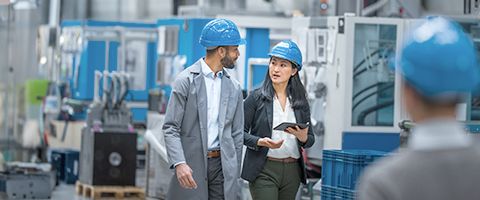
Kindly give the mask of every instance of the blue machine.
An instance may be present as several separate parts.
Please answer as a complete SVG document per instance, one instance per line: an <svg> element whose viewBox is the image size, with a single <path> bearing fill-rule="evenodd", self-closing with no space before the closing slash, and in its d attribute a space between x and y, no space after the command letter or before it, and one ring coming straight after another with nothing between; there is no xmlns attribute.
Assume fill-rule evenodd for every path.
<svg viewBox="0 0 480 200"><path fill-rule="evenodd" d="M156 62L156 38L154 37L147 39L130 38L123 32L132 31L139 32L156 36L156 26L152 23L132 23L108 21L104 21L87 20L85 21L66 21L62 22L62 31L68 29L75 29L84 36L84 41L83 48L79 57L74 57L71 75L69 82L70 86L71 98L83 101L90 101L93 99L94 75L94 71L123 71L131 75L129 86L129 90L126 97L127 102L132 102L133 121L138 122L145 122L147 106L148 92L154 85L154 69ZM120 46L124 43L125 50ZM108 50L108 56L105 55ZM79 58L80 61L74 60ZM78 65L74 64L79 61Z"/></svg>
<svg viewBox="0 0 480 200"><path fill-rule="evenodd" d="M269 29L265 28L246 28L246 46L245 59L245 63L248 63L248 58L269 58L268 54L270 50L270 44ZM253 65L251 71L252 69L252 87L255 88L259 87L263 81L268 70L268 66L260 65ZM249 70L247 66L245 69L245 80L249 80L248 79ZM245 81L244 88L248 88L248 83L249 82Z"/></svg>
<svg viewBox="0 0 480 200"><path fill-rule="evenodd" d="M158 47L157 49L158 57L156 70L154 74L155 85L157 85L164 90L166 95L169 96L171 89L170 84L174 79L177 73L196 62L199 59L205 55L206 51L204 47L200 45L199 40L202 29L212 19L208 18L194 18L190 19L176 18L172 18L168 19L161 19L157 21L157 26L159 33Z"/></svg>
<svg viewBox="0 0 480 200"><path fill-rule="evenodd" d="M186 60L185 67L190 66L200 58L205 56L205 48L200 45L199 40L201 32L203 28L208 22L212 20L211 18L196 18L190 19L174 18L169 19L161 19L157 21L157 27L167 27L178 28L178 32L175 32L178 34L177 49L176 54L186 56ZM158 52L162 57L162 52Z"/></svg>
<svg viewBox="0 0 480 200"><path fill-rule="evenodd" d="M160 38L171 41L178 41L176 45L164 46L158 48L158 64L156 73L156 84L160 86L165 92L165 94L169 95L171 89L169 85L174 79L175 73L172 73L172 66L163 66L165 62L162 60L170 60L176 57L183 57L186 59L183 65L184 68L189 66L205 55L205 48L199 44L200 35L203 28L211 19L194 18L190 19L173 18L171 19L162 19L157 21L157 25L160 29L164 29L165 35L164 37L160 36ZM268 54L270 47L269 29L265 28L246 28L246 42L244 58L247 64L249 58L268 58ZM259 65L252 65L253 82L253 86L259 86L262 82L269 66ZM248 69L245 65L245 80L248 80ZM170 76L167 81L163 76L170 73ZM244 82L244 88L247 88L248 83Z"/></svg>

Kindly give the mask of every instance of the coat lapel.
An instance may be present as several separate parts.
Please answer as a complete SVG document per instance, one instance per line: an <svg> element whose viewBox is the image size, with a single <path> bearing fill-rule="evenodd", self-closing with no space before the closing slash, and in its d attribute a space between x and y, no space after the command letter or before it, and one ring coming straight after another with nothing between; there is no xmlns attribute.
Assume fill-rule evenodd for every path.
<svg viewBox="0 0 480 200"><path fill-rule="evenodd" d="M201 64L198 60L192 67L191 65L191 72L198 74L193 78L193 82L195 89L196 99L200 125L200 129L203 149L205 154L206 154L207 150L208 133L207 132L208 127L207 122L207 102L206 89L201 69Z"/></svg>
<svg viewBox="0 0 480 200"><path fill-rule="evenodd" d="M224 70L223 69L223 74L224 74L221 81L221 86L219 114L219 137L220 141L223 135L223 129L225 125L225 120L228 103L229 98L230 94L233 89L233 86L230 79L230 75Z"/></svg>

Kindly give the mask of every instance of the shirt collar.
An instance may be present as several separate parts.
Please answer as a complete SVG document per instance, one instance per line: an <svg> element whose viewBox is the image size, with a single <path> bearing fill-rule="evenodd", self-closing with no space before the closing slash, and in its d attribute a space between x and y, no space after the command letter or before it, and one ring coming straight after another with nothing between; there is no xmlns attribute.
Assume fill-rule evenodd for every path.
<svg viewBox="0 0 480 200"><path fill-rule="evenodd" d="M433 120L427 121L416 125L412 132L411 137L408 142L408 146L414 150L431 150L446 149L461 148L469 146L472 142L470 138L465 130L463 125L453 119L435 119Z"/></svg>
<svg viewBox="0 0 480 200"><path fill-rule="evenodd" d="M201 62L202 72L204 75L205 76L213 79L215 78L215 74L214 73L205 61L203 57L200 62ZM216 77L222 78L223 76L223 70L220 71L216 73Z"/></svg>

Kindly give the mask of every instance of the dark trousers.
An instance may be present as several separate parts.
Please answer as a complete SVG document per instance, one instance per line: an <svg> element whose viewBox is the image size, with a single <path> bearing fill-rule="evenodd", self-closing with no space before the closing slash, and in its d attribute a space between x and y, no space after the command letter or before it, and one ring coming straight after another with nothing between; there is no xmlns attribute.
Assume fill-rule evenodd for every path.
<svg viewBox="0 0 480 200"><path fill-rule="evenodd" d="M250 191L253 199L256 200L294 200L297 192L300 185L301 179L300 177L301 173L299 164L297 162L291 163L284 163L276 161L267 160L264 168L259 175L254 181L249 184Z"/></svg>
<svg viewBox="0 0 480 200"><path fill-rule="evenodd" d="M222 170L221 157L218 157L214 158L208 158L208 192L209 200L223 200L224 198L224 184L223 186L224 180L223 172Z"/></svg>

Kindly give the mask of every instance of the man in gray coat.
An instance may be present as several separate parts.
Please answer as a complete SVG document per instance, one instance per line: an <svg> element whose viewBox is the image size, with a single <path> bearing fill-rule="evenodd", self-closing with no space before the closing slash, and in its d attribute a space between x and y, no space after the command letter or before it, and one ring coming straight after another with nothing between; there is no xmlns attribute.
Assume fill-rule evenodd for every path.
<svg viewBox="0 0 480 200"><path fill-rule="evenodd" d="M458 24L442 17L427 17L412 33L402 51L399 65L401 74L404 80L402 87L402 97L407 111L412 120L417 123L408 142L408 149L390 157L385 158L367 168L359 182L357 196L359 200L466 200L480 199L480 151L466 132L463 125L456 121L456 104L465 100L465 96L480 84L480 72L477 60L475 48L470 38L466 35Z"/></svg>
<svg viewBox="0 0 480 200"><path fill-rule="evenodd" d="M235 24L229 20L221 19L214 19L207 24L202 31L199 43L207 49L206 57L200 59L178 75L172 86L172 91L168 105L163 129L169 162L175 173L171 181L167 199L177 200L198 199L204 200L211 199L236 199L239 195L240 168L242 156L243 134L243 98L241 88L238 82L231 78L224 68L233 68L239 55L238 46L245 43L241 37Z"/></svg>

